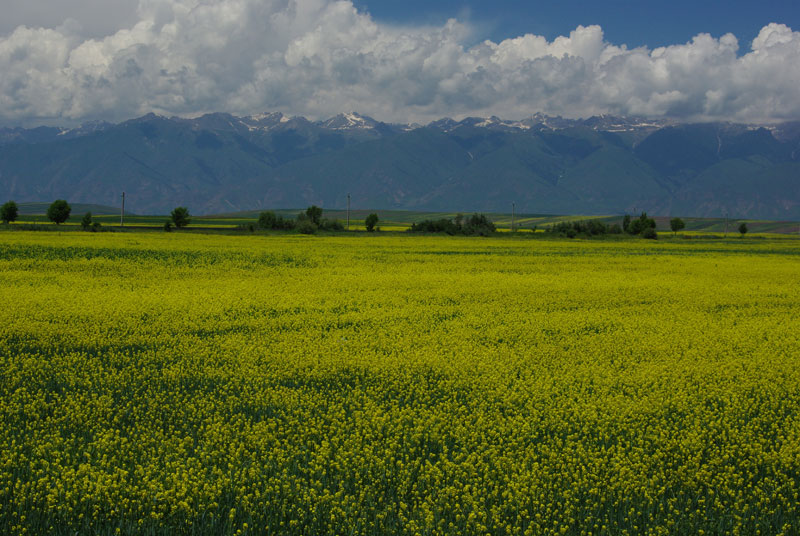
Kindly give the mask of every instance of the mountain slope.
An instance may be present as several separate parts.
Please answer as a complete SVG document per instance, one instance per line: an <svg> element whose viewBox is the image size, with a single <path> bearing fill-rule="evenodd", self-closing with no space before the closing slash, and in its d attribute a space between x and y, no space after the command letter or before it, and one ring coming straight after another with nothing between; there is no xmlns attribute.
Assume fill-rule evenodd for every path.
<svg viewBox="0 0 800 536"><path fill-rule="evenodd" d="M217 112L193 119L159 117L153 114L115 125L96 123L70 130L52 127L0 129L0 199L47 202L60 197L76 202L116 205L123 190L130 210L140 213L167 213L177 205L187 205L195 214L266 208L301 207L312 203L330 208L344 206L349 193L355 206L439 211L507 211L511 203L526 212L600 214L639 210L665 215L721 216L726 212L735 217L800 219L800 129L797 122L765 127L729 124L682 124L607 116L576 120L535 115L517 122L494 118L441 119L424 127L388 124L350 112L319 122L273 113L242 117Z"/></svg>

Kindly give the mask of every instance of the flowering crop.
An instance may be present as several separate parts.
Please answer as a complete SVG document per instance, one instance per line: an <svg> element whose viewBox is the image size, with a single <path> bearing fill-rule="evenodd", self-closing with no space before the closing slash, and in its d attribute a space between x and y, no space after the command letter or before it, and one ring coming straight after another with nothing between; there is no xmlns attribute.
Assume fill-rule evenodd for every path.
<svg viewBox="0 0 800 536"><path fill-rule="evenodd" d="M644 242L589 242L403 236L281 237L138 233L65 234L13 232L0 235L0 532L6 534L492 534L797 534L800 482L800 246L796 240Z"/></svg>

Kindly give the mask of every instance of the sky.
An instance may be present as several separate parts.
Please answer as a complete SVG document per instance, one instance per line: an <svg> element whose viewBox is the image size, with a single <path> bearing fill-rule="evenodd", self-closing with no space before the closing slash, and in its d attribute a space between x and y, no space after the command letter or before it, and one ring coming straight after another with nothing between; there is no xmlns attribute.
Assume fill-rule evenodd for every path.
<svg viewBox="0 0 800 536"><path fill-rule="evenodd" d="M437 1L311 0L5 0L0 28L0 126L72 125L91 120L120 121L153 112L165 115L193 116L220 111L243 115L274 111L320 119L351 110L386 121L422 123L443 117L490 116L519 120L538 112L571 118L608 113L695 121L718 120L764 123L800 119L800 1L581 1L441 0Z"/></svg>

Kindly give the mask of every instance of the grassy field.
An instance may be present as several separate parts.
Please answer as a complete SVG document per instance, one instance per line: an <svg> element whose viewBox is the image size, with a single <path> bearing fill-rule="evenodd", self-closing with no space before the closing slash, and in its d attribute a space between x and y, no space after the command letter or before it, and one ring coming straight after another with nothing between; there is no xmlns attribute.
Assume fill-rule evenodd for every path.
<svg viewBox="0 0 800 536"><path fill-rule="evenodd" d="M231 235L187 233L0 232L0 500L0 534L336 534L479 535L798 534L800 466L800 241L794 239L645 241L523 240L507 237Z"/></svg>

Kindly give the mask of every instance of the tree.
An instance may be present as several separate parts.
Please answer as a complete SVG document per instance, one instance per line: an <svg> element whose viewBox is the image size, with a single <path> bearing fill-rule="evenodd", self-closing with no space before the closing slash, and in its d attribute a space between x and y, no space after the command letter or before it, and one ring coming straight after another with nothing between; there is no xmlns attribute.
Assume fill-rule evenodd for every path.
<svg viewBox="0 0 800 536"><path fill-rule="evenodd" d="M739 225L738 230L741 235L743 238L748 231L747 225L744 221Z"/></svg>
<svg viewBox="0 0 800 536"><path fill-rule="evenodd" d="M625 214L622 224L622 228L624 232L628 232L629 230L630 225L631 221L631 216L627 214Z"/></svg>
<svg viewBox="0 0 800 536"><path fill-rule="evenodd" d="M258 227L262 229L273 229L277 228L278 218L274 212L270 211L264 211L260 213L258 220Z"/></svg>
<svg viewBox="0 0 800 536"><path fill-rule="evenodd" d="M672 218L670 221L670 227L673 232L675 237L677 232L685 228L685 223L682 219L675 217L677 218Z"/></svg>
<svg viewBox="0 0 800 536"><path fill-rule="evenodd" d="M482 214L474 214L467 218L461 229L463 234L468 235L475 235L486 236L496 231L496 228L492 221Z"/></svg>
<svg viewBox="0 0 800 536"><path fill-rule="evenodd" d="M320 224L323 211L322 208L315 206L317 205L313 205L308 207L306 211L306 216L317 228Z"/></svg>
<svg viewBox="0 0 800 536"><path fill-rule="evenodd" d="M171 219L175 226L175 227L180 228L187 226L191 223L190 213L186 207L176 207L171 213Z"/></svg>
<svg viewBox="0 0 800 536"><path fill-rule="evenodd" d="M66 221L70 217L71 208L66 200L59 199L53 202L47 210L47 218L58 225Z"/></svg>
<svg viewBox="0 0 800 536"><path fill-rule="evenodd" d="M632 220L629 225L627 231L629 234L638 235L642 235L648 229L653 229L655 232L656 224L654 219L648 217L646 213L642 212L639 218Z"/></svg>
<svg viewBox="0 0 800 536"><path fill-rule="evenodd" d="M84 231L85 230L89 230L89 229L92 224L92 216L91 212L86 212L81 221L81 225Z"/></svg>
<svg viewBox="0 0 800 536"><path fill-rule="evenodd" d="M295 227L295 223L292 219L287 219L270 211L264 211L260 213L257 225L259 229L280 230L290 230Z"/></svg>
<svg viewBox="0 0 800 536"><path fill-rule="evenodd" d="M366 217L365 222L366 231L371 232L375 231L375 228L379 220L377 214L371 213Z"/></svg>
<svg viewBox="0 0 800 536"><path fill-rule="evenodd" d="M17 204L13 201L8 201L0 207L0 220L7 224L16 220L18 216L18 208Z"/></svg>

